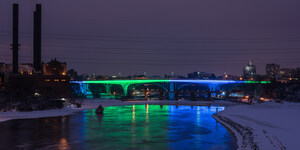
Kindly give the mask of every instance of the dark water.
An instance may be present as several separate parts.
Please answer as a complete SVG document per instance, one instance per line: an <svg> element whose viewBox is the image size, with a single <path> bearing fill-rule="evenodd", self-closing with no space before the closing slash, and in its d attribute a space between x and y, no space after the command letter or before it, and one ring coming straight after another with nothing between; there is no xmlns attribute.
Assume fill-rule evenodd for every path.
<svg viewBox="0 0 300 150"><path fill-rule="evenodd" d="M70 116L46 118L17 120L7 121L0 124L0 149L91 149L185 149L217 149L221 150L232 149L236 149L235 141L225 128L215 121L211 116L217 111L221 111L225 107L187 106L177 106L141 105L135 105L131 106L117 106L105 108L105 114L100 116L95 115L94 111L90 110Z"/></svg>

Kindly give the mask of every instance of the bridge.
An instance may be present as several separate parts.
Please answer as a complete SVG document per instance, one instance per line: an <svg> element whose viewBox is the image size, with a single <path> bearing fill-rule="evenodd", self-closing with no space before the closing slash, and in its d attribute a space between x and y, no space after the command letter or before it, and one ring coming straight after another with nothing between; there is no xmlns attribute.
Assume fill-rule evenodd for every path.
<svg viewBox="0 0 300 150"><path fill-rule="evenodd" d="M72 86L74 91L83 95L86 96L91 94L91 86L96 85L102 85L104 86L106 91L105 93L110 96L111 91L110 91L112 86L115 85L121 86L123 91L123 96L127 96L129 91L130 91L141 85L149 84L158 86L164 89L169 95L169 99L174 99L174 95L175 91L182 89L182 88L193 84L204 86L208 88L209 88L210 92L214 92L219 90L220 85L237 84L247 84L252 83L263 84L270 83L270 81L250 81L228 80L151 80L145 79L147 80L101 80L79 81L69 81Z"/></svg>

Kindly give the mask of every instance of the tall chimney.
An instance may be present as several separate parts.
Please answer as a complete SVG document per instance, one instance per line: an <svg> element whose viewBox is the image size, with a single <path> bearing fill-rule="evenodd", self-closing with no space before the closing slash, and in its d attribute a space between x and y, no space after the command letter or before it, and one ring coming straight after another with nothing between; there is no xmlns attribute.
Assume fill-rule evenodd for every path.
<svg viewBox="0 0 300 150"><path fill-rule="evenodd" d="M34 65L35 73L42 73L41 67L42 69L41 62L41 4L36 4L36 11L34 13L34 43L33 41L34 53L33 63Z"/></svg>
<svg viewBox="0 0 300 150"><path fill-rule="evenodd" d="M13 42L12 46L13 54L13 64L12 62L13 70L13 74L18 74L18 58L19 42L19 36L18 38L19 30L19 5L17 4L13 4L13 40L12 38Z"/></svg>

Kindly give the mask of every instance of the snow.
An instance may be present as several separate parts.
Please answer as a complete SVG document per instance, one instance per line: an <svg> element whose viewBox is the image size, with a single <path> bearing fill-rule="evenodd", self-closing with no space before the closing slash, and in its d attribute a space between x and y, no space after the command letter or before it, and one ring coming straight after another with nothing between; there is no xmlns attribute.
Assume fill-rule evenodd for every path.
<svg viewBox="0 0 300 150"><path fill-rule="evenodd" d="M239 105L228 107L223 111L218 114L215 114L214 117L234 133L238 141L239 149L254 149L256 146L260 149L270 149L274 150L279 149L299 149L300 145L299 139L300 137L300 117L298 116L300 113L300 104L296 103L284 102L283 104L279 103L271 102L266 102L266 103L250 105ZM249 129L249 132L245 131Z"/></svg>

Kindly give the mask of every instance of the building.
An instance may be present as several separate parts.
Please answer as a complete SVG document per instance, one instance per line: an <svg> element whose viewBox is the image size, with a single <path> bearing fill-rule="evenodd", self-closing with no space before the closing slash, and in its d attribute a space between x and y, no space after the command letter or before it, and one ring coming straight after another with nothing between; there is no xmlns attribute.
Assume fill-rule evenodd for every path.
<svg viewBox="0 0 300 150"><path fill-rule="evenodd" d="M33 73L34 69L32 65L33 64L26 63L24 64L20 64L19 67L19 73L22 75L31 75Z"/></svg>
<svg viewBox="0 0 300 150"><path fill-rule="evenodd" d="M241 76L230 75L226 74L226 71L223 75L223 76L218 77L218 79L225 80L243 80L243 77Z"/></svg>
<svg viewBox="0 0 300 150"><path fill-rule="evenodd" d="M212 79L216 79L216 78L215 74L211 73L201 72L191 72L193 73L188 73L188 78L191 79L201 79L205 80Z"/></svg>
<svg viewBox="0 0 300 150"><path fill-rule="evenodd" d="M299 81L300 79L300 67L299 67L295 69L294 70L292 74L292 77Z"/></svg>
<svg viewBox="0 0 300 150"><path fill-rule="evenodd" d="M3 89L4 85L4 72L0 72L0 91Z"/></svg>
<svg viewBox="0 0 300 150"><path fill-rule="evenodd" d="M256 66L251 63L253 62L249 61L249 64L245 65L244 69L243 70L243 76L246 78L251 78L255 77L256 73Z"/></svg>
<svg viewBox="0 0 300 150"><path fill-rule="evenodd" d="M280 69L280 65L276 64L272 64L274 63L270 64L266 64L266 71L267 77L271 78L272 79L278 79Z"/></svg>
<svg viewBox="0 0 300 150"><path fill-rule="evenodd" d="M67 71L67 75L70 76L70 80L78 80L78 72L73 69Z"/></svg>
<svg viewBox="0 0 300 150"><path fill-rule="evenodd" d="M19 64L18 67L18 73L21 75L31 75L33 73L34 69L32 64L30 63L22 63L24 64ZM4 64L2 68L0 63L0 72L3 71L1 72L9 73L9 74L13 72L13 68L12 64Z"/></svg>
<svg viewBox="0 0 300 150"><path fill-rule="evenodd" d="M295 69L289 68L284 68L280 69L279 73L279 77L282 79L288 78L292 78L293 76L294 71L295 73Z"/></svg>
<svg viewBox="0 0 300 150"><path fill-rule="evenodd" d="M47 63L43 64L43 71L44 75L66 75L67 70L66 66L66 62L62 63L56 60L56 57L55 59L51 59L51 61Z"/></svg>
<svg viewBox="0 0 300 150"><path fill-rule="evenodd" d="M69 98L70 96L70 87L69 85L70 77L65 75L47 75L37 74L34 74L30 75L13 75L9 76L8 83L8 84L13 85L13 89L19 91L23 91L25 86L27 91L30 91L30 93L36 93L41 96L45 98Z"/></svg>
<svg viewBox="0 0 300 150"><path fill-rule="evenodd" d="M4 75L0 74L0 84L4 83L6 90L11 92L18 93L25 93L29 96L36 96L40 95L44 98L52 99L53 98L66 98L70 97L70 87L69 85L70 77L66 75L66 63L61 63L55 59L46 64L42 64L41 59L42 48L41 43L42 37L42 9L41 4L36 4L36 9L33 14L34 14L33 47L33 52L34 52L32 64L19 64L19 55L18 53L20 44L19 41L19 23L18 19L19 15L19 9L18 4L13 4L13 39L12 48L13 52L11 65L0 63L0 70L5 70ZM3 76L4 76L5 82L3 82Z"/></svg>
<svg viewBox="0 0 300 150"><path fill-rule="evenodd" d="M6 72L6 64L4 63L0 63L0 72L3 72L1 73Z"/></svg>

